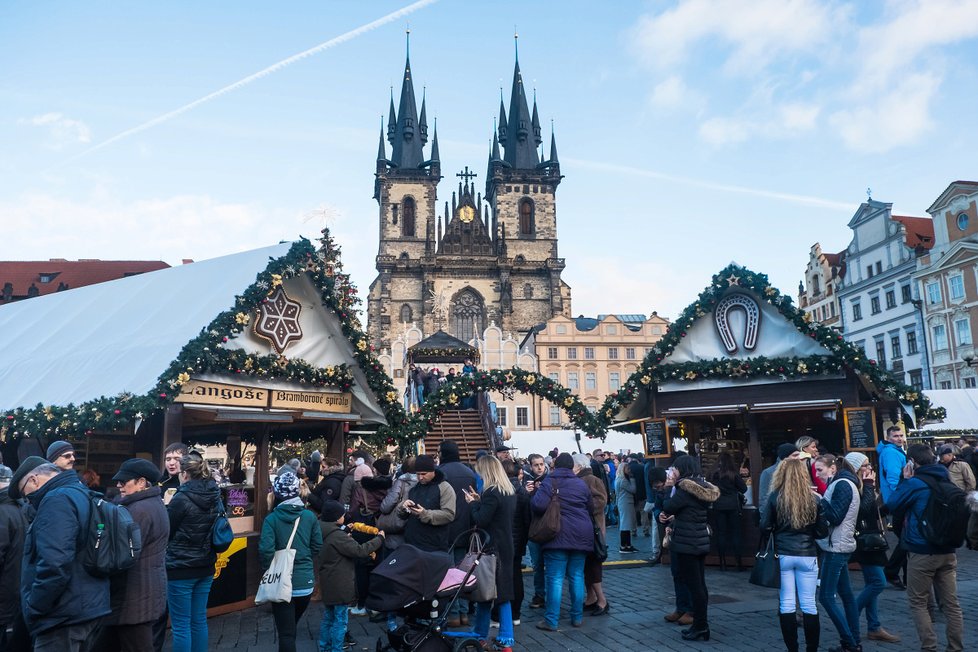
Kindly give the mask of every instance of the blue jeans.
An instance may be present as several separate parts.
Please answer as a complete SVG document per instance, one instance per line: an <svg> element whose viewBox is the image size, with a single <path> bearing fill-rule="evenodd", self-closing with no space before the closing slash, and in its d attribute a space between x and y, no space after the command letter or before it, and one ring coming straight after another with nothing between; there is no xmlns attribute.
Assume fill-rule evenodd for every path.
<svg viewBox="0 0 978 652"><path fill-rule="evenodd" d="M853 648L860 643L859 612L849 579L848 564L851 553L841 553L825 552L822 561L823 565L819 595L819 599L836 628L843 643ZM842 608L836 600L836 595L842 599Z"/></svg>
<svg viewBox="0 0 978 652"><path fill-rule="evenodd" d="M514 627L510 602L498 603L499 615L499 632L496 640L500 647L513 647L515 640ZM489 602L476 603L475 614L475 621L473 630L479 639L488 639L490 624L490 619L493 603Z"/></svg>
<svg viewBox="0 0 978 652"><path fill-rule="evenodd" d="M543 554L546 572L546 611L545 618L552 627L557 627L560 611L564 577L567 576L570 582L570 593L571 601L570 618L572 622L581 622L583 618L583 605L585 593L584 576L584 566L587 553L583 551L563 550L545 550Z"/></svg>
<svg viewBox="0 0 978 652"><path fill-rule="evenodd" d="M349 607L345 605L325 605L321 623L318 644L318 652L343 652L345 635L348 627L348 613Z"/></svg>
<svg viewBox="0 0 978 652"><path fill-rule="evenodd" d="M213 580L213 574L204 577L176 580L169 580L167 586L167 594L172 630L173 652L208 652L208 629L206 617L206 610L209 593Z"/></svg>
<svg viewBox="0 0 978 652"><path fill-rule="evenodd" d="M886 584L884 566L862 565L862 569L864 580L864 588L856 599L857 610L861 613L865 608L868 631L875 632L881 629L878 612L878 598L885 588Z"/></svg>
<svg viewBox="0 0 978 652"><path fill-rule="evenodd" d="M818 565L816 557L781 555L780 560L780 576L781 582L779 598L779 614L794 614L796 610L796 591L797 593L797 602L800 606L803 613L812 615L817 614L816 601L816 593L818 574Z"/></svg>
<svg viewBox="0 0 978 652"><path fill-rule="evenodd" d="M692 597L688 588L685 583L681 581L679 567L675 553L670 553L670 570L673 578L675 597L676 595L676 612L683 614L692 614L693 610Z"/></svg>
<svg viewBox="0 0 978 652"><path fill-rule="evenodd" d="M533 578L534 592L534 596L545 597L546 590L545 579L545 561L541 544L532 541L528 541L528 548L530 555L531 565L534 571Z"/></svg>
<svg viewBox="0 0 978 652"><path fill-rule="evenodd" d="M424 404L424 391L423 387L419 386L418 388L417 386L417 395L418 405L420 406Z"/></svg>

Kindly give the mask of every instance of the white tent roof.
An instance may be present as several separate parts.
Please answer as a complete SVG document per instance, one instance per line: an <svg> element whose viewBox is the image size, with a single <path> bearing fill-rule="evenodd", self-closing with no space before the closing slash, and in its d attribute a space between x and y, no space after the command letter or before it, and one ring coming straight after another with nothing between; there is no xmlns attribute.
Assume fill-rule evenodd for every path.
<svg viewBox="0 0 978 652"><path fill-rule="evenodd" d="M235 297L243 293L267 267L269 260L286 255L293 243L280 244L12 303L0 307L0 336L4 348L0 363L0 409L46 405L65 405L128 392L139 395L149 392L183 347L219 314L235 306ZM343 339L344 347L333 347L330 357L350 365L359 386L366 381L352 355L352 345L343 338L336 323L328 340ZM354 387L363 417L375 422L383 413L368 387Z"/></svg>
<svg viewBox="0 0 978 652"><path fill-rule="evenodd" d="M533 453L545 455L556 446L560 452L579 452L574 430L547 430L527 431L514 429L510 431L511 437L504 444L515 449L520 457L525 457ZM629 433L611 429L606 434L606 438L604 442L581 435L580 445L582 453L589 453L598 448L615 452L644 452L642 434Z"/></svg>
<svg viewBox="0 0 978 652"><path fill-rule="evenodd" d="M942 422L926 424L921 430L961 430L978 428L978 389L952 389L948 390L924 390L924 394L928 397L935 407L945 407L947 414L946 418Z"/></svg>

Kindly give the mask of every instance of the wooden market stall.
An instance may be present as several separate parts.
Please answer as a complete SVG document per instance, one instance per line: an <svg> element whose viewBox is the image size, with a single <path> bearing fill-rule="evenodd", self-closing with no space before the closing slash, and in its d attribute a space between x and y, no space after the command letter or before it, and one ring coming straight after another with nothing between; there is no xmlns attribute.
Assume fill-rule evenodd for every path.
<svg viewBox="0 0 978 652"><path fill-rule="evenodd" d="M270 490L271 446L277 442L326 439L325 455L344 459L350 425L384 424L400 410L391 382L372 355L352 309L355 297L346 277L338 273L338 256L327 233L320 248L301 240L0 306L0 331L9 338L9 354L0 359L0 444L6 462L13 466L29 454L42 454L51 440L68 439L76 445L78 470L96 469L105 486L123 460L137 455L162 466L162 450L171 443L223 445L231 465L226 474L216 472L236 537L230 549L219 556L209 603L213 613L252 605L259 579L257 544Z"/></svg>
<svg viewBox="0 0 978 652"><path fill-rule="evenodd" d="M733 264L713 277L713 283L680 316L623 388L609 398L603 409L617 421L642 419L646 454L666 466L678 450L697 454L708 477L720 453L730 453L750 486L745 499L742 540L744 560L752 559L758 537L759 474L774 462L776 447L806 435L817 439L826 451L842 454L858 449L875 458L875 447L890 424L907 428L930 408L927 399L866 360L862 350L844 341L836 330L812 323L769 283L766 277Z"/></svg>

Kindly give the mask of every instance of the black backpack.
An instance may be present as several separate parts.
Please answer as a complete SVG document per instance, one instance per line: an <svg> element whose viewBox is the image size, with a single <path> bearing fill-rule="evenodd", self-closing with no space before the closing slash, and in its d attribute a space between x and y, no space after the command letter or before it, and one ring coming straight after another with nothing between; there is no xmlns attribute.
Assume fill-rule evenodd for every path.
<svg viewBox="0 0 978 652"><path fill-rule="evenodd" d="M922 475L915 475L929 488L930 492L926 505L920 517L920 531L924 538L930 545L940 548L958 548L964 544L970 513L965 492L948 480L938 480Z"/></svg>
<svg viewBox="0 0 978 652"><path fill-rule="evenodd" d="M105 500L102 494L95 492L88 492L90 507L86 535L81 554L82 563L86 571L94 577L105 578L128 570L134 566L140 555L142 546L140 529L126 508Z"/></svg>

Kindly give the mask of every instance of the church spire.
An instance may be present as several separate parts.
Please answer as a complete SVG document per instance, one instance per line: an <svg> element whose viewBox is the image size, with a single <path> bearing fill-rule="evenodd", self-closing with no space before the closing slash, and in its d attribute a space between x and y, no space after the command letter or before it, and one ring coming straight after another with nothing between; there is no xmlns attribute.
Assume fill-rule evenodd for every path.
<svg viewBox="0 0 978 652"><path fill-rule="evenodd" d="M550 148L550 161L551 165L559 165L559 163L555 139L555 134L552 127L551 141Z"/></svg>
<svg viewBox="0 0 978 652"><path fill-rule="evenodd" d="M536 92L534 89L534 96L531 122L532 126L534 141L539 146L542 142L541 129L538 112L536 98Z"/></svg>
<svg viewBox="0 0 978 652"><path fill-rule="evenodd" d="M393 145L396 126L397 122L393 97L393 85L390 91L390 101L388 123L388 132L387 139Z"/></svg>
<svg viewBox="0 0 978 652"><path fill-rule="evenodd" d="M435 118L434 124L432 145L431 152L431 156L430 161L433 163L440 163L440 156L438 143L437 128L437 118Z"/></svg>
<svg viewBox="0 0 978 652"><path fill-rule="evenodd" d="M504 103L503 96L503 90L500 86L500 102L498 124L498 135L500 140L505 144L507 140L507 129L508 125Z"/></svg>
<svg viewBox="0 0 978 652"><path fill-rule="evenodd" d="M531 133L533 126L533 119L529 108L519 64L517 51L509 110L508 125L505 136L500 132L500 138L505 151L504 160L512 167L518 169L534 169L538 163L536 151Z"/></svg>
<svg viewBox="0 0 978 652"><path fill-rule="evenodd" d="M393 133L391 163L401 169L415 169L422 165L424 160L423 153L423 145L427 138L427 127L422 128L419 122L413 83L413 78L409 56L409 43L410 31L407 35L407 53L398 110L396 116L396 125Z"/></svg>
<svg viewBox="0 0 978 652"><path fill-rule="evenodd" d="M426 144L428 139L428 131L426 113L426 89L423 89L423 96L420 116L419 121L419 131L422 144Z"/></svg>
<svg viewBox="0 0 978 652"><path fill-rule="evenodd" d="M377 162L386 161L386 153L384 141L384 133L383 118L381 115L381 124L379 142Z"/></svg>

